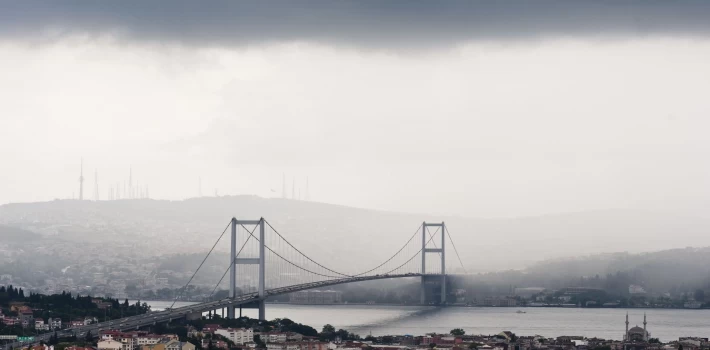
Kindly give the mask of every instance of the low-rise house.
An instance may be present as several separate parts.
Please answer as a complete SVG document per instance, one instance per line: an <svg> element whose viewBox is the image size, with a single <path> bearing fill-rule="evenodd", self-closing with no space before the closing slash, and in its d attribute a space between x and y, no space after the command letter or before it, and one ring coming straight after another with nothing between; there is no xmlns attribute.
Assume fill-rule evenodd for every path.
<svg viewBox="0 0 710 350"><path fill-rule="evenodd" d="M212 344L215 348L222 349L228 349L228 345L225 341L212 339ZM201 345L203 349L207 349L209 346L210 339L202 339L201 341ZM256 347L256 344L252 342L251 343L247 343L244 345L248 347L249 344L254 344Z"/></svg>
<svg viewBox="0 0 710 350"><path fill-rule="evenodd" d="M46 331L50 330L50 325L47 323L42 319L35 319L35 321L34 328L39 331Z"/></svg>
<svg viewBox="0 0 710 350"><path fill-rule="evenodd" d="M49 323L51 329L55 330L56 329L61 329L62 327L62 320L59 318L51 318L49 319L48 320L48 325Z"/></svg>
<svg viewBox="0 0 710 350"><path fill-rule="evenodd" d="M69 346L64 349L66 350L96 350L96 349L92 347L87 347L73 346Z"/></svg>
<svg viewBox="0 0 710 350"><path fill-rule="evenodd" d="M21 323L20 319L16 317L6 316L2 318L2 320L3 324L11 326L16 325L21 325Z"/></svg>
<svg viewBox="0 0 710 350"><path fill-rule="evenodd" d="M153 345L159 343L164 337L160 335L152 334L146 334L144 335L140 335L136 337L136 346L141 347L145 346L146 345Z"/></svg>
<svg viewBox="0 0 710 350"><path fill-rule="evenodd" d="M285 332L267 332L265 333L261 333L259 334L262 341L268 343L283 343L287 341L287 336Z"/></svg>
<svg viewBox="0 0 710 350"><path fill-rule="evenodd" d="M232 327L228 329L218 329L214 331L214 335L215 334L223 336L238 345L242 345L248 342L254 342L254 334L252 329L242 328L233 329Z"/></svg>
<svg viewBox="0 0 710 350"><path fill-rule="evenodd" d="M97 344L97 346L98 350L121 350L123 346L123 344L122 343L115 340L110 340L106 339L108 340L100 340Z"/></svg>
<svg viewBox="0 0 710 350"><path fill-rule="evenodd" d="M155 344L148 345L144 345L140 350L195 350L195 345L189 342L181 342L175 339L164 339L159 342Z"/></svg>
<svg viewBox="0 0 710 350"><path fill-rule="evenodd" d="M278 343L274 342L272 343L268 343L266 344L267 348L267 350L301 350L299 344L297 343L292 343L280 342Z"/></svg>
<svg viewBox="0 0 710 350"><path fill-rule="evenodd" d="M213 334L216 330L220 329L220 326L217 324L207 324L203 326L202 332L207 333L211 333Z"/></svg>
<svg viewBox="0 0 710 350"><path fill-rule="evenodd" d="M33 325L34 325L34 319L32 310L28 308L26 308L19 312L19 318L21 323L23 327L29 327Z"/></svg>

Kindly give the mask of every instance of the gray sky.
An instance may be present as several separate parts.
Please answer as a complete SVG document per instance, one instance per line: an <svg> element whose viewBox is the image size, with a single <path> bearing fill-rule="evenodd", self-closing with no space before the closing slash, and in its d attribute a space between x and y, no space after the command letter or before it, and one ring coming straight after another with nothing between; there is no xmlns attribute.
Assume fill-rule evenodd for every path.
<svg viewBox="0 0 710 350"><path fill-rule="evenodd" d="M178 199L197 195L200 175L203 193L281 195L282 172L302 190L308 175L312 200L370 208L483 217L516 216L611 208L656 209L702 214L709 206L708 121L710 81L710 3L703 1L454 1L443 3L426 1L289 1L242 3L227 1L52 1L0 1L0 162L0 203L68 198L78 193L79 160L85 157L85 195L93 199L93 171L98 169L100 196L105 199L109 186L127 179L129 166L139 184L148 184L152 198Z"/></svg>

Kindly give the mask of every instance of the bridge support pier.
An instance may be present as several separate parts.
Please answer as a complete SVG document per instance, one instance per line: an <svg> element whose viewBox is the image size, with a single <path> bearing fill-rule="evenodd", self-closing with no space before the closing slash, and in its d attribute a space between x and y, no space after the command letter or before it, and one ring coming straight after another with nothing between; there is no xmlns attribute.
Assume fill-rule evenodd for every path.
<svg viewBox="0 0 710 350"><path fill-rule="evenodd" d="M424 222L422 225L422 266L421 271L422 275L421 280L420 304L427 304L426 293L426 253L439 253L441 262L441 269L440 273L441 277L441 289L440 304L444 304L447 302L446 279L445 252L445 246L446 228L444 222L438 223L430 223ZM438 227L441 235L441 248L427 248L427 244L429 241L427 238L427 227ZM431 238L433 241L433 235Z"/></svg>
<svg viewBox="0 0 710 350"><path fill-rule="evenodd" d="M264 321L266 320L265 311L265 302L266 301L262 300L258 302L259 316L258 314L259 320Z"/></svg>
<svg viewBox="0 0 710 350"><path fill-rule="evenodd" d="M265 320L265 300L266 296L265 279L265 221L262 217L258 220L238 220L232 217L231 228L231 239L230 256L231 260L230 267L230 292L229 297L234 300L236 297L236 281L237 265L244 264L253 264L258 265L258 295L259 299L258 304L260 320ZM241 258L237 257L237 225L250 225L259 226L259 258ZM228 318L235 319L235 306L231 304L228 308ZM241 317L241 304L240 307L239 317Z"/></svg>

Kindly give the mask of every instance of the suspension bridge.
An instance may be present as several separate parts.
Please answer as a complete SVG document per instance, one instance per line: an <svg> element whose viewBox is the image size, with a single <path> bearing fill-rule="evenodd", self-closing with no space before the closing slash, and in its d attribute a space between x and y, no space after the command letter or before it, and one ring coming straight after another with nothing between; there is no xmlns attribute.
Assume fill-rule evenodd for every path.
<svg viewBox="0 0 710 350"><path fill-rule="evenodd" d="M447 290L447 247L450 243L457 259L448 258L465 269L445 223L423 222L397 251L382 262L362 271L345 272L329 268L303 252L292 244L264 218L256 220L239 220L233 217L226 226L196 270L180 292L185 291L229 229L230 233L230 257L224 272L212 291L213 296L228 274L229 293L228 297L181 307L173 308L180 295L176 298L171 307L164 310L64 330L58 334L64 336L75 335L82 338L87 333L97 334L102 330L129 330L184 318L189 319L200 319L205 312L215 312L219 310L229 318L240 317L242 308L258 308L259 320L266 320L266 301L269 297L311 289L328 287L341 284L395 278L420 278L421 282L419 300L421 304L446 305L450 294ZM48 340L51 333L37 336L34 341ZM23 344L8 344L11 349Z"/></svg>

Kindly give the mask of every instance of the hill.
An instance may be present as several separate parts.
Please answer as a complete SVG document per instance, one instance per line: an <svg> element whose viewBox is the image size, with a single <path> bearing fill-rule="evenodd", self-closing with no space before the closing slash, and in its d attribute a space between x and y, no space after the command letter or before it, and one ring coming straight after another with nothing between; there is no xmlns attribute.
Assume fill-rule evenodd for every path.
<svg viewBox="0 0 710 350"><path fill-rule="evenodd" d="M208 250L233 216L246 219L264 217L289 240L306 253L327 264L333 264L335 268L370 265L387 258L410 238L422 221L445 221L457 246L468 271L484 272L523 268L541 260L608 252L637 252L710 245L710 222L704 219L653 212L622 210L596 211L511 219L481 219L458 217L446 217L377 211L321 203L280 199L268 199L251 196L230 196L197 198L180 201L142 200L94 201L61 200L50 202L0 205L0 223L17 227L47 236L55 236L78 242L93 242L97 244L130 244L131 248L153 255L203 252ZM219 251L228 252L225 239L217 246ZM459 264L453 259L448 268L453 269Z"/></svg>

